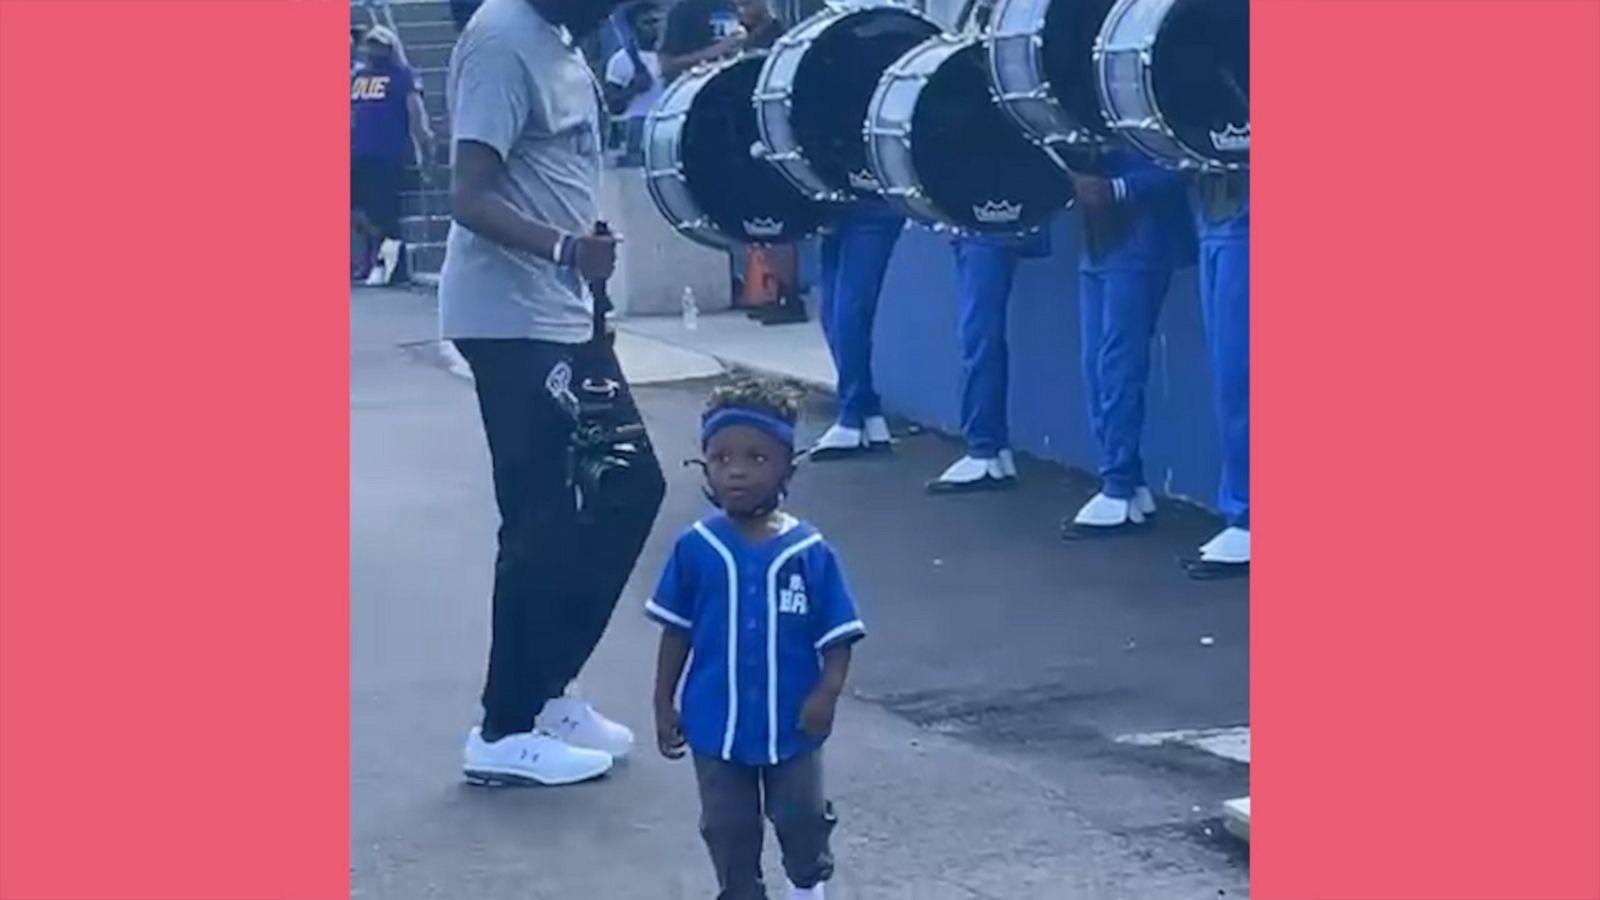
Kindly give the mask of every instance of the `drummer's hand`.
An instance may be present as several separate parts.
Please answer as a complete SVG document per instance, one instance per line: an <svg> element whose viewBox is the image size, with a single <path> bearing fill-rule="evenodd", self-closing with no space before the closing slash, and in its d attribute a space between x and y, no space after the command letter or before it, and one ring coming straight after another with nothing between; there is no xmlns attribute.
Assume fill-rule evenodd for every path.
<svg viewBox="0 0 1600 900"><path fill-rule="evenodd" d="M585 235L574 239L574 265L585 282L599 282L607 280L613 273L615 266L617 238L613 235Z"/></svg>
<svg viewBox="0 0 1600 900"><path fill-rule="evenodd" d="M1073 174L1072 178L1075 194L1078 200L1084 207L1097 210L1111 206L1116 201L1110 180L1093 176Z"/></svg>

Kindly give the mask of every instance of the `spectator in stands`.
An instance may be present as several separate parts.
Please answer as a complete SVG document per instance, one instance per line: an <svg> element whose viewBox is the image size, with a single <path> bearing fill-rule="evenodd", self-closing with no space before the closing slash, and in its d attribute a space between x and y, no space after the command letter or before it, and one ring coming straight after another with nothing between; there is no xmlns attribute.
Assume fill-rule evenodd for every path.
<svg viewBox="0 0 1600 900"><path fill-rule="evenodd" d="M625 11L629 34L624 37L624 46L612 54L605 67L604 87L608 109L622 124L624 131L622 165L638 165L640 161L645 119L661 94L663 81L659 54L656 50L660 37L663 15L660 7L650 0L642 0Z"/></svg>
<svg viewBox="0 0 1600 900"><path fill-rule="evenodd" d="M740 26L745 33L742 49L770 49L783 34L786 26L773 12L770 4L771 0L734 0L736 11Z"/></svg>
<svg viewBox="0 0 1600 900"><path fill-rule="evenodd" d="M403 248L400 225L406 166L413 157L423 178L427 178L428 149L433 139L421 93L420 78L401 60L398 35L385 26L375 26L363 35L359 60L351 76L352 129L351 157L352 222L364 239L362 262L367 285L390 284L400 264Z"/></svg>
<svg viewBox="0 0 1600 900"><path fill-rule="evenodd" d="M738 27L738 17L729 0L677 0L668 13L660 53L660 64L663 75L669 81L696 65L734 55L743 49L748 33Z"/></svg>

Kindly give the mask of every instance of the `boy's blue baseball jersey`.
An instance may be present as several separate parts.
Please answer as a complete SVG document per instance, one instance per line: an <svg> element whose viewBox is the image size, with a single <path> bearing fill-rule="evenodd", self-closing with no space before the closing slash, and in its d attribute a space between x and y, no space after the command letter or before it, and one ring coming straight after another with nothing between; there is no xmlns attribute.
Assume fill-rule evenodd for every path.
<svg viewBox="0 0 1600 900"><path fill-rule="evenodd" d="M780 534L753 545L725 516L717 515L695 524L678 541L645 612L659 624L689 632L692 653L680 703L684 736L694 752L749 766L775 765L821 744L803 733L799 723L803 704L820 680L822 651L865 635L865 630L835 554L812 525L790 519Z"/></svg>

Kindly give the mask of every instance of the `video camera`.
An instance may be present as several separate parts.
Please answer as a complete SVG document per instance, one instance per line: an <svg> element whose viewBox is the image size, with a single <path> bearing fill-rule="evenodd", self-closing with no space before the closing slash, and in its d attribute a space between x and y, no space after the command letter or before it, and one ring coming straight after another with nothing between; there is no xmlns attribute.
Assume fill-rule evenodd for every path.
<svg viewBox="0 0 1600 900"><path fill-rule="evenodd" d="M576 423L568 447L567 480L577 492L579 514L592 512L595 507L620 507L627 503L626 475L647 436L645 426L620 415L618 400L622 386L612 379L585 379L569 397L568 411Z"/></svg>

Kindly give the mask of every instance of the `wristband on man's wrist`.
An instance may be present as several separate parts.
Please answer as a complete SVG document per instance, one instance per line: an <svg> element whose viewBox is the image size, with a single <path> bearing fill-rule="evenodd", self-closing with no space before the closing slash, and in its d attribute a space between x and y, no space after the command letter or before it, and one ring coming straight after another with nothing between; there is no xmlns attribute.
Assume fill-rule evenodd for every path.
<svg viewBox="0 0 1600 900"><path fill-rule="evenodd" d="M552 248L551 261L559 266L569 266L568 256L573 251L573 242L567 234L559 234Z"/></svg>

